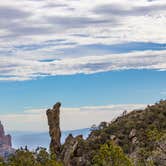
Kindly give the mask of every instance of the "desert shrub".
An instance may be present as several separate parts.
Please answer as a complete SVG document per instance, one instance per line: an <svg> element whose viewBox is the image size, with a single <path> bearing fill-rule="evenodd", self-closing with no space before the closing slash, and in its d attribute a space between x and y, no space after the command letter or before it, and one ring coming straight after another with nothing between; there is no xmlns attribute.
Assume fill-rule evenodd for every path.
<svg viewBox="0 0 166 166"><path fill-rule="evenodd" d="M32 152L27 149L25 150L26 149L17 150L14 155L11 156L6 162L6 166L61 166L62 164L56 161L56 159L55 155L51 154L51 155L47 152L45 148L39 148L34 152Z"/></svg>
<svg viewBox="0 0 166 166"><path fill-rule="evenodd" d="M93 165L96 166L133 166L133 165L130 159L124 154L122 149L112 141L109 141L111 142L102 145L97 153L93 158Z"/></svg>
<svg viewBox="0 0 166 166"><path fill-rule="evenodd" d="M4 159L0 157L0 166L5 166Z"/></svg>

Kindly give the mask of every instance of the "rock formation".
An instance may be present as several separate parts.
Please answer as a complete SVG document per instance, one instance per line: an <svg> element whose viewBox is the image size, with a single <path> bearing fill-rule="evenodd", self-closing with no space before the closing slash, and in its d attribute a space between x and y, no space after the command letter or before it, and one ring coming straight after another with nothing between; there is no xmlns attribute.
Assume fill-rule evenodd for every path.
<svg viewBox="0 0 166 166"><path fill-rule="evenodd" d="M50 147L52 151L57 154L57 159L63 162L63 166L88 166L93 165L93 159L95 155L99 152L101 145L106 144L110 141L114 141L116 145L120 146L126 155L130 157L134 164L135 165L139 165L143 163L143 165L147 165L152 164L162 166L166 166L165 162L166 160L166 120L166 100L147 107L143 110L133 111L127 114L126 113L116 119L107 125L107 123L101 123L98 128L92 130L88 138L84 140L82 136L73 137L71 134L66 138L65 142L61 147L60 140L61 135L59 123L60 108L61 104L59 103L55 104L52 109L47 110L47 114L49 127L49 131L51 139ZM3 129L0 130L3 132Z"/></svg>
<svg viewBox="0 0 166 166"><path fill-rule="evenodd" d="M83 140L83 136L81 135L76 136L78 137L73 137L72 134L68 134L70 135L67 137L63 146L63 148L61 152L61 157L65 166L69 166L73 165L71 163L71 158L73 157L72 155L74 154L78 147L78 142L79 144L80 140ZM77 161L78 163L78 159L77 157Z"/></svg>
<svg viewBox="0 0 166 166"><path fill-rule="evenodd" d="M0 156L5 157L6 157L11 153L13 153L14 149L12 149L12 147L11 136L9 135L5 135L4 128L0 120Z"/></svg>
<svg viewBox="0 0 166 166"><path fill-rule="evenodd" d="M59 154L61 145L60 140L61 136L60 125L60 110L61 102L60 104L59 102L55 104L52 109L48 109L47 112L47 116L49 128L49 133L51 138L50 147L51 152L56 153L54 154Z"/></svg>
<svg viewBox="0 0 166 166"><path fill-rule="evenodd" d="M60 109L61 103L59 103L59 102L55 104L52 109L48 109L46 112L48 121L49 129L49 133L51 138L50 147L51 152L55 153L57 157L57 159L63 161L64 166L69 166L74 165L70 162L72 162L73 152L74 154L77 149L78 151L78 144L82 139L83 141L83 136L81 135L74 137L70 134L69 135L66 139L62 147L60 141L61 137L60 124ZM76 163L80 163L82 161L78 161L81 159L80 158L76 157ZM81 164L77 164L75 165L79 165Z"/></svg>

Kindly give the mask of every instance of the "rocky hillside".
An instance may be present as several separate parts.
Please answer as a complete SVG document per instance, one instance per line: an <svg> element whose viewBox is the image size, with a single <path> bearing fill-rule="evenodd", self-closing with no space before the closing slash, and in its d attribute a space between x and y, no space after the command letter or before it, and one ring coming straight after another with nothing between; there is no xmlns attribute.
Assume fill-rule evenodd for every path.
<svg viewBox="0 0 166 166"><path fill-rule="evenodd" d="M49 129L49 134L51 138L50 147L50 153L47 152L45 148L38 147L33 153L27 149L27 147L16 150L15 154L9 157L5 162L0 158L0 165L5 166L166 166L166 101L163 100L153 105L149 106L143 110L136 110L129 113L125 110L123 114L113 121L109 123L105 122L101 122L100 126L93 126L91 130L92 130L88 138L87 139L83 139L82 135L74 137L70 134L66 139L64 144L60 143L61 134L60 125L60 103L55 104L52 109L47 109L47 114ZM1 128L1 132L4 137L3 128Z"/></svg>
<svg viewBox="0 0 166 166"><path fill-rule="evenodd" d="M160 101L160 102L150 106L143 110L138 110L127 113L126 111L119 117L115 120L110 123L103 122L97 127L93 127L91 133L88 138L84 140L81 135L74 138L71 134L68 136L65 143L59 147L59 139L60 135L59 126L59 119L57 124L52 122L54 120L49 121L50 131L50 135L52 139L50 146L51 149L56 153L58 160L63 161L64 165L69 166L108 165L122 166L129 165L133 165L144 166L148 165L165 166L166 164L166 101ZM113 158L111 162L111 153L118 155L110 151L115 148L120 155L125 160L117 164L113 164ZM59 116L59 109L60 105L58 104L53 107L53 110L49 110L50 114L58 110L58 118ZM107 162L106 159L106 154L109 156ZM99 160L95 160L98 156ZM126 160L128 164L124 164ZM109 147L112 147L109 152ZM123 157L123 151L125 157ZM48 120L51 118L49 116ZM105 157L101 157L104 155ZM58 136L58 138L55 137ZM58 140L58 142L55 141ZM120 162L120 156L119 159Z"/></svg>

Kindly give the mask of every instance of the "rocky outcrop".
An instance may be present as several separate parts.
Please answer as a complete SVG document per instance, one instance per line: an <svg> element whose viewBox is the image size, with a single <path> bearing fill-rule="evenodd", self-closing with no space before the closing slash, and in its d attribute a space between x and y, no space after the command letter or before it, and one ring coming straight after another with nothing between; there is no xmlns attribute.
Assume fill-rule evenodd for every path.
<svg viewBox="0 0 166 166"><path fill-rule="evenodd" d="M48 109L46 113L47 115L48 122L49 128L49 133L51 138L50 147L51 152L56 153L54 154L59 154L60 152L61 144L60 140L61 136L60 125L60 109L61 103L59 102L55 104L52 109Z"/></svg>
<svg viewBox="0 0 166 166"><path fill-rule="evenodd" d="M135 137L136 135L136 129L132 129L129 134L129 139L131 139Z"/></svg>
<svg viewBox="0 0 166 166"><path fill-rule="evenodd" d="M121 147L125 154L130 157L134 164L135 165L141 165L139 164L148 165L153 165L166 166L165 162L166 160L166 123L166 101L161 101L155 105L149 106L143 110L134 111L127 114L126 113L116 119L107 125L107 123L103 122L98 127L92 128L92 131L85 141L81 136L74 137L70 134L63 145L60 144L60 139L61 135L59 123L60 109L60 103L55 104L52 109L47 110L47 114L50 134L51 138L50 148L56 153L59 160L63 162L64 166L88 166L93 165L93 158L97 153L102 145L108 143L109 141L114 142Z"/></svg>
<svg viewBox="0 0 166 166"><path fill-rule="evenodd" d="M136 136L136 129L133 129L130 131L129 138L131 140L132 144L137 144L138 142L138 140Z"/></svg>
<svg viewBox="0 0 166 166"><path fill-rule="evenodd" d="M3 126L0 120L0 156L5 157L6 157L10 154L14 152L14 149L12 147L11 136L9 135L5 135L4 127Z"/></svg>
<svg viewBox="0 0 166 166"><path fill-rule="evenodd" d="M73 159L73 154L74 154L77 149L78 151L78 145L81 140L83 140L83 136L81 135L74 137L70 134L69 135L66 139L64 144L61 147L60 137L61 139L60 122L60 110L61 102L60 104L59 102L55 104L52 109L48 109L46 113L47 115L48 122L49 128L49 133L51 138L50 147L51 152L55 153L57 155L57 159L63 161L63 162L65 166L69 166L74 165L71 163ZM81 162L79 157L76 157L75 160L75 162L79 163ZM81 164L76 164L79 165Z"/></svg>
<svg viewBox="0 0 166 166"><path fill-rule="evenodd" d="M71 166L70 161L73 156L72 156L78 147L78 145L79 141L83 139L82 135L80 135L74 138L70 133L68 137L67 137L65 142L61 153L62 159L64 163L65 166Z"/></svg>

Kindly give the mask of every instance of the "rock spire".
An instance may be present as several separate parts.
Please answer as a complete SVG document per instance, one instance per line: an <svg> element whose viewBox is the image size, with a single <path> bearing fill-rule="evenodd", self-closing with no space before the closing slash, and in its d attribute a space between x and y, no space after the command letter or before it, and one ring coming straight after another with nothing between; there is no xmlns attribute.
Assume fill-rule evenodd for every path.
<svg viewBox="0 0 166 166"><path fill-rule="evenodd" d="M57 102L53 107L52 109L48 109L46 113L47 115L48 122L49 128L49 133L51 138L50 147L51 152L56 153L54 154L59 154L61 145L60 138L61 138L60 123L60 109L61 103L59 102Z"/></svg>

